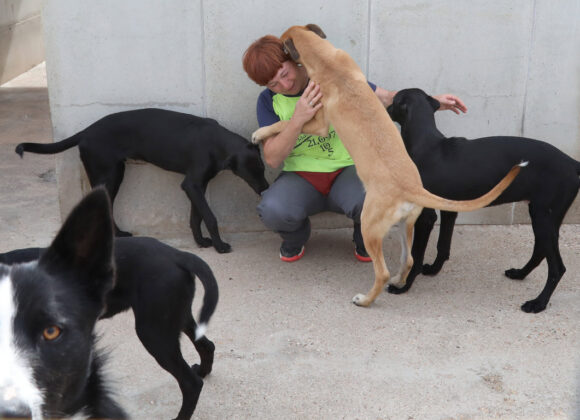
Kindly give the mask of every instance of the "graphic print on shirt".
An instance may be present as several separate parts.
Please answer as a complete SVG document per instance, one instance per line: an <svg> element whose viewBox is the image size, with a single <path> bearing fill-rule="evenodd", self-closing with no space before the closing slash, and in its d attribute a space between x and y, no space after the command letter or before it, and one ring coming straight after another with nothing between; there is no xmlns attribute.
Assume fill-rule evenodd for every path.
<svg viewBox="0 0 580 420"><path fill-rule="evenodd" d="M336 131L332 128L330 128L328 137L322 137L313 135L305 134L300 135L294 149L298 149L305 144L308 149L313 148L313 147L318 148L324 152L326 152L327 157L331 158L334 153L334 149L332 145L331 140L336 138Z"/></svg>

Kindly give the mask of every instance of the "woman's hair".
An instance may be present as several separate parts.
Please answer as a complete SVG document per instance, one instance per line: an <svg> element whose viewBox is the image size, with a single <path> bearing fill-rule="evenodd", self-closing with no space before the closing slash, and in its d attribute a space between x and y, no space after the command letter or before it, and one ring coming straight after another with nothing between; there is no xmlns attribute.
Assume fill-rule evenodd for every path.
<svg viewBox="0 0 580 420"><path fill-rule="evenodd" d="M289 55L284 52L284 48L281 40L273 35L266 35L252 43L245 52L243 56L243 67L250 79L259 85L263 86L272 80L284 62L290 59Z"/></svg>

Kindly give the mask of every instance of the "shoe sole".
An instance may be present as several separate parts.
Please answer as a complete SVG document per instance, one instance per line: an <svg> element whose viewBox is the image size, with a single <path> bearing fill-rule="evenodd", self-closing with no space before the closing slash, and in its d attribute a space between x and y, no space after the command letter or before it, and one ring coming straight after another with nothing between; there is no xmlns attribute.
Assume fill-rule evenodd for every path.
<svg viewBox="0 0 580 420"><path fill-rule="evenodd" d="M370 257L365 257L358 254L355 248L354 254L357 260L361 262L372 262L372 258Z"/></svg>
<svg viewBox="0 0 580 420"><path fill-rule="evenodd" d="M300 253L294 256L290 257L285 257L280 254L280 259L285 262L294 262L302 258L305 252L305 247L303 246Z"/></svg>

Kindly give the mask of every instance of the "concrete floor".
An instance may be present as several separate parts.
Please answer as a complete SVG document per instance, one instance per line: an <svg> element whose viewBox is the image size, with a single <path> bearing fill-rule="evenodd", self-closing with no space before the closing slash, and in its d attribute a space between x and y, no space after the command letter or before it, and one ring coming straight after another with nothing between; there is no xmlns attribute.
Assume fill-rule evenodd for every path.
<svg viewBox="0 0 580 420"><path fill-rule="evenodd" d="M232 254L220 255L211 249L198 249L190 236L159 238L174 246L198 254L210 264L220 284L220 302L206 335L216 343L214 371L206 380L194 418L211 419L579 419L580 352L580 224L562 227L560 239L561 254L568 269L545 312L536 315L524 314L518 306L537 295L546 281L546 264L542 264L524 282L511 281L502 276L505 268L524 265L531 253L533 238L530 226L459 226L455 233L451 259L436 278L420 276L409 293L399 296L384 294L367 310L349 303L356 293L368 291L372 283L372 264L357 263L352 254L351 232L347 229L315 230L302 260L292 265L278 261L279 238L268 232L223 235L233 248ZM0 252L27 246L46 246L60 226L53 157L28 154L24 161L12 152L19 141L51 141L48 101L41 68L0 88ZM175 381L144 350L134 332L131 312L99 323L100 345L110 352L108 371L119 400L135 419L174 417L179 409L181 397ZM393 236L385 239L385 256L394 270L398 264L399 245ZM192 364L199 361L191 345L183 339L184 356ZM193 309L197 314L202 293L199 286ZM426 260L432 260L436 249L432 239Z"/></svg>

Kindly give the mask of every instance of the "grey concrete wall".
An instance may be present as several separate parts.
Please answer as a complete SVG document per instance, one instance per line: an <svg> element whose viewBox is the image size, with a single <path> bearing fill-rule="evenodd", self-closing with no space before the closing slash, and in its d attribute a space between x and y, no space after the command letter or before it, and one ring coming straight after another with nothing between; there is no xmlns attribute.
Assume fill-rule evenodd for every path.
<svg viewBox="0 0 580 420"><path fill-rule="evenodd" d="M355 2L345 0L278 2L258 0L247 3L228 1L174 0L166 2L136 0L87 2L45 0L43 9L49 90L55 140L63 139L104 115L121 110L152 106L212 117L247 138L256 127L255 102L261 89L247 78L241 66L242 54L250 43L266 33L281 34L288 26L313 22L321 25L331 42L350 53L370 79L388 90L419 86L432 94L450 92L460 95L470 109L465 116L438 112L438 123L445 134L471 137L498 134L530 136L546 140L580 160L580 40L577 28L580 15L580 0L446 1L435 2L390 0ZM144 164L130 164L114 210L121 227L142 234L188 230L189 203L179 187L181 177ZM225 172L210 183L208 198L224 231L264 229L254 210L259 198L242 181ZM62 214L66 214L87 188L76 149L61 156L58 173ZM527 222L524 208L506 205L461 216L462 223L510 223ZM315 227L345 225L345 217L322 215L315 219ZM580 222L579 204L566 221ZM278 171L270 170L267 176L272 180Z"/></svg>
<svg viewBox="0 0 580 420"><path fill-rule="evenodd" d="M0 85L27 71L44 60L44 51L41 15L41 0L0 0Z"/></svg>

